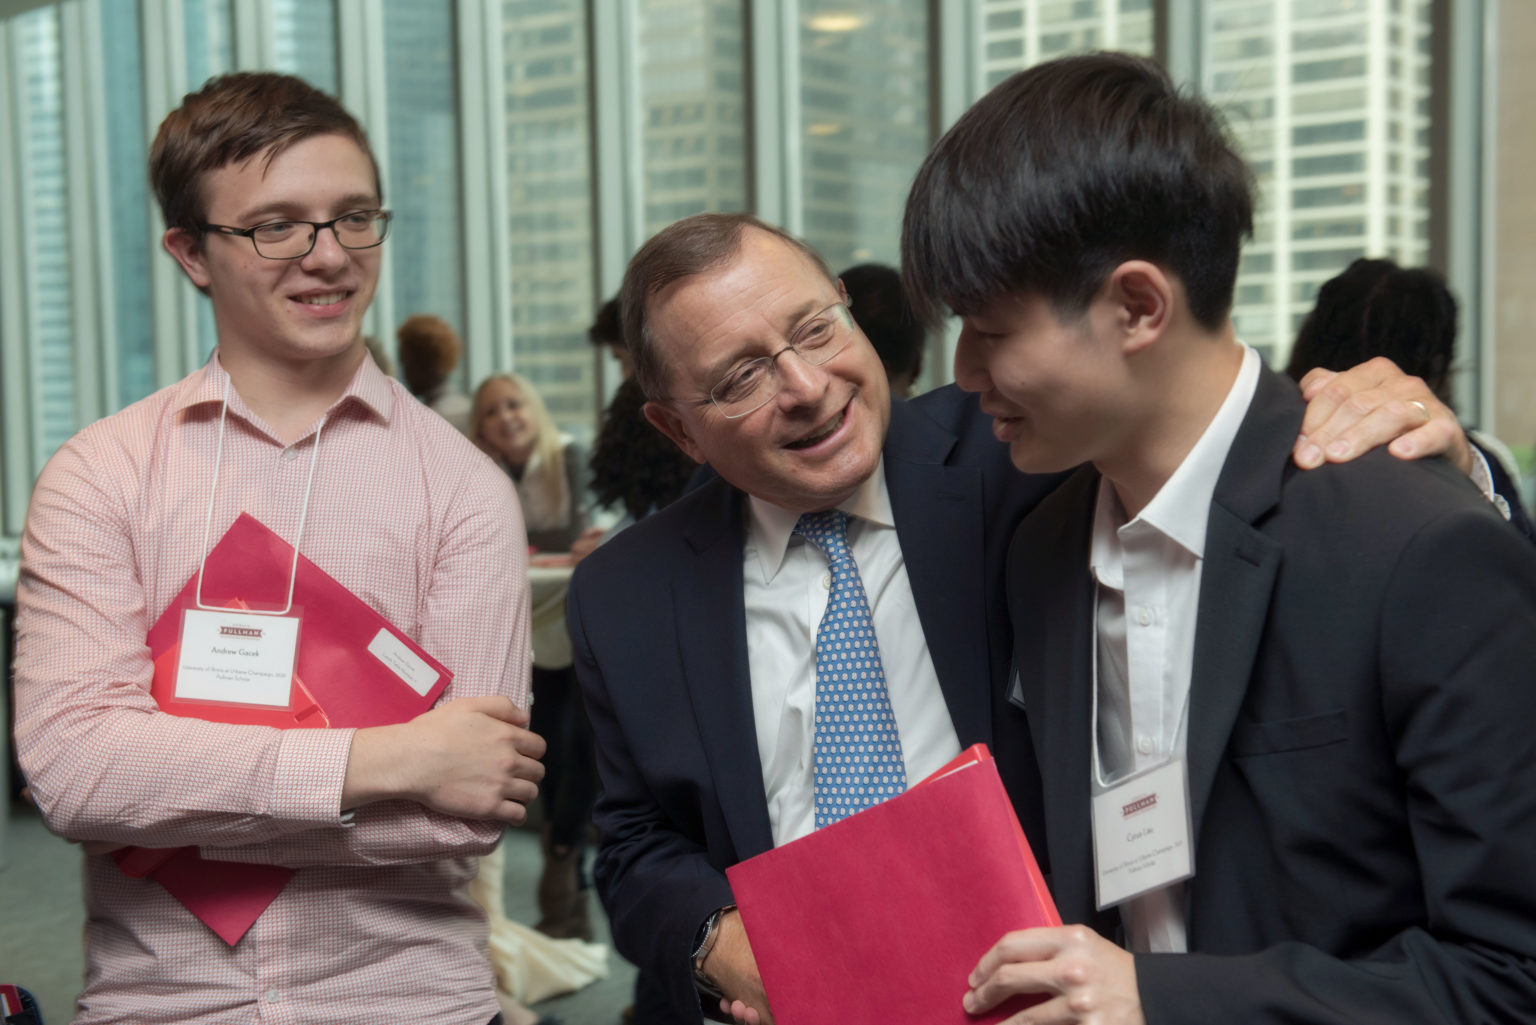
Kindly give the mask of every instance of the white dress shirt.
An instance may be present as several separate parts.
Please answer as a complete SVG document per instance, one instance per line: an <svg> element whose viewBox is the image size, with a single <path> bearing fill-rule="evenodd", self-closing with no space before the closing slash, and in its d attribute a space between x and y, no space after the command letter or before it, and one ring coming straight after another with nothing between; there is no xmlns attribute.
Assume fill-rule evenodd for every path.
<svg viewBox="0 0 1536 1025"><path fill-rule="evenodd" d="M1147 506L1129 522L1111 484L1100 481L1089 564L1097 583L1097 719L1094 730L1105 784L1185 755L1188 695L1192 671L1203 555L1210 504L1225 460L1254 394L1262 361L1255 350L1246 347L1241 368L1224 402L1196 444ZM1121 906L1129 949L1137 951L1180 952L1187 950L1181 883L1143 895Z"/></svg>
<svg viewBox="0 0 1536 1025"><path fill-rule="evenodd" d="M756 732L774 844L779 845L813 832L815 825L813 785L816 633L827 604L831 583L827 560L820 550L792 532L799 515L751 497L744 549L744 606ZM910 786L955 757L961 750L922 631L894 523L882 463L841 509L849 514L848 538L868 599Z"/></svg>

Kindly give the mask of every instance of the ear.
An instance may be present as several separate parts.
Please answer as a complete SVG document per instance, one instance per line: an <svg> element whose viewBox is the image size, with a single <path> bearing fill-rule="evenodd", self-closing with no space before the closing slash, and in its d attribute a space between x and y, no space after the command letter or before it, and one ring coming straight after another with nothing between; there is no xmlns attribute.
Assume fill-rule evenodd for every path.
<svg viewBox="0 0 1536 1025"><path fill-rule="evenodd" d="M1176 290L1173 280L1158 265L1142 260L1130 260L1119 265L1112 273L1106 286L1106 298L1112 306L1123 350L1127 355L1143 350L1157 341L1169 327L1173 315Z"/></svg>
<svg viewBox="0 0 1536 1025"><path fill-rule="evenodd" d="M195 286L201 290L206 290L212 280L206 268L201 238L183 228L171 227L162 236L162 246L177 262Z"/></svg>
<svg viewBox="0 0 1536 1025"><path fill-rule="evenodd" d="M694 439L692 431L688 423L678 411L665 404L647 401L641 409L648 421L696 462L701 464L707 461L702 451Z"/></svg>

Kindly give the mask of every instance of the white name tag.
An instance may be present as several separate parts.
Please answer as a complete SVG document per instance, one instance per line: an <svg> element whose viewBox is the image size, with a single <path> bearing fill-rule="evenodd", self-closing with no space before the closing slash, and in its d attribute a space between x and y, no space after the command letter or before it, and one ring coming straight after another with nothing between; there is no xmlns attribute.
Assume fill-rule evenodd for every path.
<svg viewBox="0 0 1536 1025"><path fill-rule="evenodd" d="M297 616L262 616L239 612L189 609L184 612L175 688L176 697L182 699L287 708L290 702L300 620Z"/></svg>
<svg viewBox="0 0 1536 1025"><path fill-rule="evenodd" d="M438 672L409 649L407 645L387 630L381 628L369 644L368 650L404 682L424 698L438 679Z"/></svg>
<svg viewBox="0 0 1536 1025"><path fill-rule="evenodd" d="M1191 827L1185 761L1178 758L1117 783L1092 798L1097 900L1100 911L1193 876Z"/></svg>

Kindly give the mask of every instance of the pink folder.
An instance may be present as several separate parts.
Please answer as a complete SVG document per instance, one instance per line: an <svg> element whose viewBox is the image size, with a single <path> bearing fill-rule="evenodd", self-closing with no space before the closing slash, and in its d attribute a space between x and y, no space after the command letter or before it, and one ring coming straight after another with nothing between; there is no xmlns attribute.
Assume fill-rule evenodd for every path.
<svg viewBox="0 0 1536 1025"><path fill-rule="evenodd" d="M146 639L156 666L151 691L163 712L225 723L268 725L281 728L368 727L404 722L431 708L451 679L451 673L356 595L301 555L294 584L293 611L303 616L291 701L286 709L176 699L175 679L182 611L195 607L196 573L152 627ZM293 875L293 869L203 859L196 848L152 849L129 847L112 855L126 875L152 878L232 946L237 943ZM249 514L242 514L208 555L201 599L208 606L277 609L283 606L294 549ZM371 650L384 632L437 675L422 694Z"/></svg>
<svg viewBox="0 0 1536 1025"><path fill-rule="evenodd" d="M894 1022L955 1025L998 1022L1037 1000L1019 997L982 1016L970 1016L961 1007L969 973L985 952L1009 930L1062 924L988 751L979 744L902 795L726 870L777 1025L889 1025Z"/></svg>

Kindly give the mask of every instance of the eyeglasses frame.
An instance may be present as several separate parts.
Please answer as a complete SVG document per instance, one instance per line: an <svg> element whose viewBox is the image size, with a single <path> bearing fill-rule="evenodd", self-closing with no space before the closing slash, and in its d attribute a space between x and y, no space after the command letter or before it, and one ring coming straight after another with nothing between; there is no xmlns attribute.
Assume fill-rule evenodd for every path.
<svg viewBox="0 0 1536 1025"><path fill-rule="evenodd" d="M742 366L764 361L768 364L775 387L761 402L749 409L735 413L728 413L715 397L715 391L724 385L730 374L711 387L708 398L696 402L700 405L712 403L724 418L734 420L748 416L773 400L782 388L777 367L779 358L788 352L792 352L809 366L817 367L825 365L844 351L852 337L851 332L857 329L857 323L851 315L852 301L839 280L838 288L841 298L818 311L806 319L780 349L773 353L747 361ZM797 342L808 326L838 307L844 308L842 329L849 332L840 345L823 356L818 362L814 362L799 350Z"/></svg>
<svg viewBox="0 0 1536 1025"><path fill-rule="evenodd" d="M392 219L392 211L383 208L370 210L351 210L322 223L295 218L285 218L260 224L244 229L209 223L199 224L201 231L249 238L258 256L264 259L279 261L302 259L312 252L322 230L330 228L339 246L350 251L358 251L379 246L387 239ZM312 235L307 248L301 253L290 256L273 257L263 253L255 237L257 231L275 224L306 224L312 227ZM384 224L377 241L361 246L348 245L342 238L334 226L341 220L361 213L372 214Z"/></svg>

